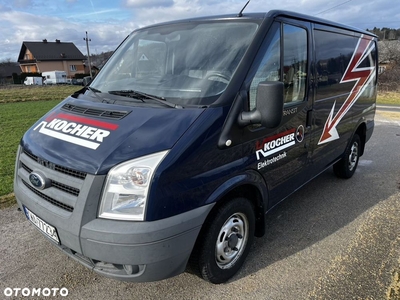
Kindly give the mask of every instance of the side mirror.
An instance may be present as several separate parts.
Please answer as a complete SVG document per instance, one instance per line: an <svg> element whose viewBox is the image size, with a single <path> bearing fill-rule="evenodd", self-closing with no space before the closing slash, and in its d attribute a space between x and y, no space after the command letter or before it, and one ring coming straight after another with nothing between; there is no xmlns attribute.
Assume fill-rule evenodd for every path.
<svg viewBox="0 0 400 300"><path fill-rule="evenodd" d="M249 112L242 112L239 117L239 126L246 126L252 124L260 124L264 127L269 128L273 128L277 127L281 123L283 111L284 101L284 86L283 82L277 81L263 81L265 82L260 82L257 88L256 101L256 108Z"/></svg>

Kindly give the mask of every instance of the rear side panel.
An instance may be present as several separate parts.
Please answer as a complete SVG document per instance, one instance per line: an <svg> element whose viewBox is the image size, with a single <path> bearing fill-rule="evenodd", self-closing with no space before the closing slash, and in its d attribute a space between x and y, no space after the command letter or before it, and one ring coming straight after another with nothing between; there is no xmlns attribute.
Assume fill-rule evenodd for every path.
<svg viewBox="0 0 400 300"><path fill-rule="evenodd" d="M314 98L313 116L312 157L319 170L330 165L342 155L349 141L362 122L369 128L374 127L369 123L373 121L375 111L376 91L376 59L377 53L375 37L371 36L320 25L316 25L313 32L314 36L316 87Z"/></svg>

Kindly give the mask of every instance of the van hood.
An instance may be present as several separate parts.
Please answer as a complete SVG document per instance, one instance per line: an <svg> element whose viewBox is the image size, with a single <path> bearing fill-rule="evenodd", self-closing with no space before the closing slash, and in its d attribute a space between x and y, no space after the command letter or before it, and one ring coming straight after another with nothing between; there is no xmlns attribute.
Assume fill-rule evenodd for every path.
<svg viewBox="0 0 400 300"><path fill-rule="evenodd" d="M198 117L204 112L205 108L191 108L177 109L165 107L135 107L88 102L69 97L61 103L32 126L25 134L21 141L21 145L24 150L44 160L57 165L92 174L107 174L110 168L124 161L172 148L178 140Z"/></svg>

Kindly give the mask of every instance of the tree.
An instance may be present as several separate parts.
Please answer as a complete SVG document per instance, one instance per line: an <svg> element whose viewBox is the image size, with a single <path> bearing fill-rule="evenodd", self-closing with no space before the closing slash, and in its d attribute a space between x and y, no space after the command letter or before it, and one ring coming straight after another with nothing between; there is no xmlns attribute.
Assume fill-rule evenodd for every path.
<svg viewBox="0 0 400 300"><path fill-rule="evenodd" d="M395 29L386 27L380 28L374 27L372 30L368 29L366 30L373 33L378 36L378 39L381 40L396 40L400 39L400 29Z"/></svg>
<svg viewBox="0 0 400 300"><path fill-rule="evenodd" d="M7 59L0 61L0 84L4 84L11 83L13 82L12 78L12 74L20 70L19 65L18 63L14 62L11 61L11 58L7 58Z"/></svg>
<svg viewBox="0 0 400 300"><path fill-rule="evenodd" d="M400 90L400 85L399 81L400 75L400 40L386 40L379 42L379 59L380 65L385 67L384 71L380 74L379 79L380 90L388 91L393 90L393 91Z"/></svg>

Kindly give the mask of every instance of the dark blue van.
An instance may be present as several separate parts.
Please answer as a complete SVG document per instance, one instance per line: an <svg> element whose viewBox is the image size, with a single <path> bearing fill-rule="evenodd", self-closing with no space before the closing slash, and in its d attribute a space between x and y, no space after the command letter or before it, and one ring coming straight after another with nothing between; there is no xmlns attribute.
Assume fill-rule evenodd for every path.
<svg viewBox="0 0 400 300"><path fill-rule="evenodd" d="M221 283L230 279L241 267L248 253L254 237L261 237L265 231L265 215L274 206L331 166L338 177L349 178L354 174L366 143L373 134L377 77L377 39L371 33L320 19L285 11L271 11L267 13L230 15L184 20L146 27L135 31L125 39L91 84L67 98L32 126L23 137L17 154L14 189L18 203L28 219L55 245L68 255L99 274L120 280L138 282L160 280L191 270L210 282Z"/></svg>

